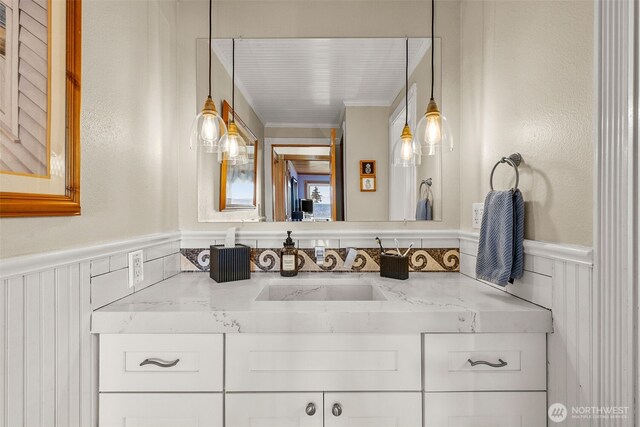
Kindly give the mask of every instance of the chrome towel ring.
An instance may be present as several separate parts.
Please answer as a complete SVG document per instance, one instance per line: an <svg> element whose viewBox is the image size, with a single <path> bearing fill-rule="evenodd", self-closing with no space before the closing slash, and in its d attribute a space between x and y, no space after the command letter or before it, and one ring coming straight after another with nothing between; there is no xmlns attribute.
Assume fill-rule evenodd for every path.
<svg viewBox="0 0 640 427"><path fill-rule="evenodd" d="M502 157L494 166L491 172L490 179L490 187L492 191L494 190L493 183L493 179L494 173L499 164L505 163L509 164L515 170L516 176L516 181L514 189L518 189L519 181L519 172L518 167L522 161L522 156L518 153L514 153L507 157Z"/></svg>

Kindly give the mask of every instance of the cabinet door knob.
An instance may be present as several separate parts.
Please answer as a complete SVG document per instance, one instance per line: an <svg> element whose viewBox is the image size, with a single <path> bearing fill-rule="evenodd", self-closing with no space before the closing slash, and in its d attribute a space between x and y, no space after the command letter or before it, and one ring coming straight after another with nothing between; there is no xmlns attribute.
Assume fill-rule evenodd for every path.
<svg viewBox="0 0 640 427"><path fill-rule="evenodd" d="M306 414L309 416L313 416L316 412L316 408L315 404L311 402L306 406Z"/></svg>
<svg viewBox="0 0 640 427"><path fill-rule="evenodd" d="M332 414L337 417L341 415L342 413L342 408L340 404L339 403L335 403L332 407Z"/></svg>
<svg viewBox="0 0 640 427"><path fill-rule="evenodd" d="M499 363L493 363L485 361L473 361L469 358L468 361L472 367L480 364L485 365L496 368L500 368L508 365L508 363L501 359L497 359Z"/></svg>

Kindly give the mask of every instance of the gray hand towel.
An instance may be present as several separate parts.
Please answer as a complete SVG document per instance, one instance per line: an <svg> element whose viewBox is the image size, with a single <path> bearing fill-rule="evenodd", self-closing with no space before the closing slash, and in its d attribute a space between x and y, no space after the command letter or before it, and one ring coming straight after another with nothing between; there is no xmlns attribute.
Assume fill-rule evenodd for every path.
<svg viewBox="0 0 640 427"><path fill-rule="evenodd" d="M426 199L422 199L417 202L416 211L416 215L415 219L419 221L422 220L432 220L432 205L430 200Z"/></svg>
<svg viewBox="0 0 640 427"><path fill-rule="evenodd" d="M524 203L521 191L517 190L492 191L487 194L484 205L484 210L481 227L476 268L476 274L479 279L485 280L501 286L505 286L522 277L524 269L523 247L524 235Z"/></svg>
<svg viewBox="0 0 640 427"><path fill-rule="evenodd" d="M425 199L422 199L417 202L416 209L416 214L415 219L419 221L420 220L426 220L426 214L427 216L426 208L427 208Z"/></svg>

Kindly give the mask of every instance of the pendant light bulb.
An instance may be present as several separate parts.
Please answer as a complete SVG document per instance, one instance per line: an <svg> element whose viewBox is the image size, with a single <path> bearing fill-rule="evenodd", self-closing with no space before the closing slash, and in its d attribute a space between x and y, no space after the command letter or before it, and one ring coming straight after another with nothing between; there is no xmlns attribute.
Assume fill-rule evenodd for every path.
<svg viewBox="0 0 640 427"><path fill-rule="evenodd" d="M237 128L234 122L230 122L229 130L228 147L228 155L230 158L234 158L238 156L240 151L240 144L239 140L240 138L238 133Z"/></svg>
<svg viewBox="0 0 640 427"><path fill-rule="evenodd" d="M219 150L219 143L221 137L225 135L227 131L224 122L215 109L215 105L211 97L207 97L203 109L196 117L193 122L191 131L190 144L191 149L198 149L204 152L211 153L217 153Z"/></svg>
<svg viewBox="0 0 640 427"><path fill-rule="evenodd" d="M227 135L221 140L220 149L222 154L221 159L226 161L233 165L243 165L248 163L247 147L244 139L239 132L236 123L230 120Z"/></svg>
<svg viewBox="0 0 640 427"><path fill-rule="evenodd" d="M425 140L425 144L434 145L440 142L442 133L441 130L441 116L436 104L433 98L430 102L425 115L426 125Z"/></svg>
<svg viewBox="0 0 640 427"><path fill-rule="evenodd" d="M411 160L414 154L413 145L413 138L410 131L409 127L406 125L401 140L401 144L400 155L402 160L406 161Z"/></svg>
<svg viewBox="0 0 640 427"><path fill-rule="evenodd" d="M201 138L206 141L210 141L213 142L217 137L218 129L216 125L215 120L213 116L209 114L203 116L203 125L201 131Z"/></svg>
<svg viewBox="0 0 640 427"><path fill-rule="evenodd" d="M229 156L230 157L237 157L239 153L239 144L236 138L231 137L230 139Z"/></svg>
<svg viewBox="0 0 640 427"><path fill-rule="evenodd" d="M421 164L420 148L414 139L409 126L405 124L401 135L394 145L393 162L393 166L410 167L417 166Z"/></svg>
<svg viewBox="0 0 640 427"><path fill-rule="evenodd" d="M428 105L426 112L418 123L416 136L422 153L428 155L435 155L438 149L443 147L453 152L453 139L446 118L441 114L435 101L431 99Z"/></svg>

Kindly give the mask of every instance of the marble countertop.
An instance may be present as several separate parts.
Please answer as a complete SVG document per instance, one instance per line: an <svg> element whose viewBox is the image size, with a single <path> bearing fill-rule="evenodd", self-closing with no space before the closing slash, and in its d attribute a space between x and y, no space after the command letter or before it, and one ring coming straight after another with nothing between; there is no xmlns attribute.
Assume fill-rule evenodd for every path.
<svg viewBox="0 0 640 427"><path fill-rule="evenodd" d="M405 281L382 278L374 273L301 273L296 277L286 279L275 273L253 273L250 280L218 284L209 278L208 273L182 273L92 312L92 333L387 333L427 333L552 332L551 311L515 297L458 273L414 273ZM266 285L276 283L316 285L344 280L356 279L358 284L369 284L378 289L386 300L370 301L268 301L256 299Z"/></svg>

